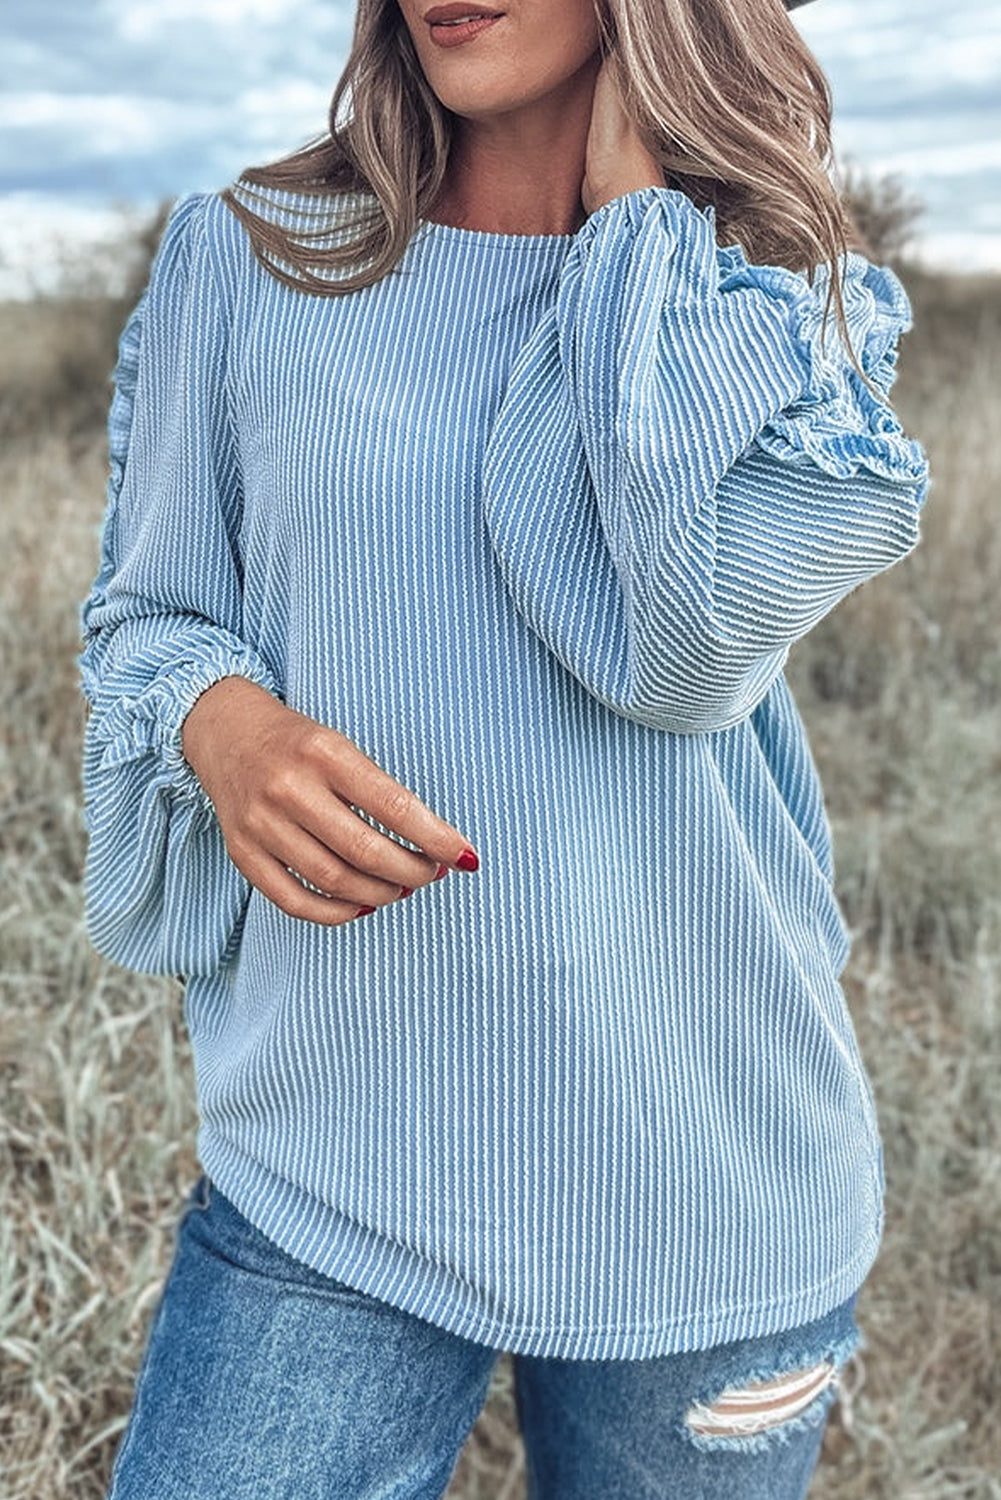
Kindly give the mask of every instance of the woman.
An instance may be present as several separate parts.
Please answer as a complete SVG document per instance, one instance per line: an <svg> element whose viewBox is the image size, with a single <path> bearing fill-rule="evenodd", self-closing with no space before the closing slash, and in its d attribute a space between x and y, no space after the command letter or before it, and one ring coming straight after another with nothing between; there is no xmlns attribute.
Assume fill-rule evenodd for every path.
<svg viewBox="0 0 1001 1500"><path fill-rule="evenodd" d="M885 402L910 307L898 278L869 261L829 178L829 100L822 74L777 0L509 0L500 11L412 0L359 0L354 47L331 107L331 136L214 194L189 194L174 207L144 295L122 334L110 423L111 474L100 571L83 609L88 928L99 951L136 971L182 975L198 1087L200 1176L185 1207L111 1482L113 1498L440 1496L483 1401L499 1350L512 1352L530 1495L547 1499L804 1495L845 1360L860 1340L852 1305L881 1242L883 1163L874 1103L839 980L850 942L833 894L830 833L809 746L782 673L790 647L852 589L912 551L929 482L926 458Z"/></svg>

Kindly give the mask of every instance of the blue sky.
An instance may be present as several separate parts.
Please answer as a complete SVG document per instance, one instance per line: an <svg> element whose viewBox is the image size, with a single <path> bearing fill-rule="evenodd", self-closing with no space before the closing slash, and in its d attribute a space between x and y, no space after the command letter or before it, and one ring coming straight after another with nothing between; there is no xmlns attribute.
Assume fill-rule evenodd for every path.
<svg viewBox="0 0 1001 1500"><path fill-rule="evenodd" d="M346 59L354 13L353 0L8 0L0 15L0 261L0 294L11 294L19 257L62 224L71 244L106 233L111 210L131 205L139 210L187 188L219 187L246 165L280 154L324 129L329 96ZM1001 268L1001 0L942 5L942 0L815 0L794 13L795 23L817 56L833 87L835 151L876 172L897 172L927 206L918 250L925 262L964 269Z"/></svg>

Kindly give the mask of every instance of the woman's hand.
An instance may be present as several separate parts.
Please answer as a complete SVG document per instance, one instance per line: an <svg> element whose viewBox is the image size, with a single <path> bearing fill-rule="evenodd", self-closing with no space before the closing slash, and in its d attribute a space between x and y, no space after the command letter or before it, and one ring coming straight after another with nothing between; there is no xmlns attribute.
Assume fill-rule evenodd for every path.
<svg viewBox="0 0 1001 1500"><path fill-rule="evenodd" d="M646 186L665 186L663 172L643 144L624 108L612 71L610 56L605 56L596 78L586 153L585 174L581 192L581 201L587 215L613 198Z"/></svg>
<svg viewBox="0 0 1001 1500"><path fill-rule="evenodd" d="M439 864L456 866L469 841L435 815L414 794L377 765L351 739L286 706L259 685L239 676L222 679L198 697L182 724L182 752L213 803L230 858L250 883L290 916L333 926L359 916L358 908L386 904L438 878ZM360 808L428 854L408 850L358 817L353 808ZM295 877L299 875L324 894L311 891Z"/></svg>

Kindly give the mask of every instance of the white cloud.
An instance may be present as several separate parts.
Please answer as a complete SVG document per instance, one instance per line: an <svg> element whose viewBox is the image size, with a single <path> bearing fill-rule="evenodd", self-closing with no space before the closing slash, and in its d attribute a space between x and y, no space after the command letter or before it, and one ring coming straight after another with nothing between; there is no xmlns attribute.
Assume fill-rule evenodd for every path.
<svg viewBox="0 0 1001 1500"><path fill-rule="evenodd" d="M36 92L0 96L0 127L13 134L19 131L50 139L54 136L60 139L60 150L65 160L98 157L121 157L169 147L169 143L201 136L211 120L211 112L190 108L181 114L171 100L119 95L60 95Z"/></svg>
<svg viewBox="0 0 1001 1500"><path fill-rule="evenodd" d="M0 299L21 299L58 290L67 275L79 282L90 275L96 285L118 293L126 286L133 266L127 251L135 242L134 231L147 220L143 210L94 208L39 194L7 194L0 222Z"/></svg>
<svg viewBox="0 0 1001 1500"><path fill-rule="evenodd" d="M913 257L920 266L929 270L956 273L1001 272L1001 233L972 234L961 232L935 232L924 236L915 248Z"/></svg>
<svg viewBox="0 0 1001 1500"><path fill-rule="evenodd" d="M922 145L895 151L891 150L868 152L867 165L877 173L899 173L909 176L917 182L924 177L968 177L987 172L1001 173L1001 135L993 139L968 141L964 143L938 146Z"/></svg>
<svg viewBox="0 0 1001 1500"><path fill-rule="evenodd" d="M296 24L296 11L304 9L287 0L112 0L109 9L117 22L120 35L130 41L146 42L181 23L241 29L256 22Z"/></svg>
<svg viewBox="0 0 1001 1500"><path fill-rule="evenodd" d="M268 85L261 85L245 89L234 102L234 107L242 119L266 123L268 133L282 129L293 134L298 130L324 127L333 87L333 81L327 86L302 79L287 78Z"/></svg>

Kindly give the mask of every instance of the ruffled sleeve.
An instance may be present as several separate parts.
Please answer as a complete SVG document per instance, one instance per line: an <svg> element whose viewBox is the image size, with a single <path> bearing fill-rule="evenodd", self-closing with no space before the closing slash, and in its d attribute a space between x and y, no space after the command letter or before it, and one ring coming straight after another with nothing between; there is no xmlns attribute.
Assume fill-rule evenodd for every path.
<svg viewBox="0 0 1001 1500"><path fill-rule="evenodd" d="M92 942L105 956L140 972L187 975L212 972L235 941L250 888L227 854L211 801L182 753L182 721L200 694L224 676L241 675L278 695L277 679L270 665L242 634L241 572L237 544L241 504L240 474L227 394L228 317L213 271L205 223L209 194L188 194L177 202L165 228L150 278L120 337L108 423L109 471L97 577L79 612L83 648L78 659L87 712L82 769L87 850L84 881L86 922Z"/></svg>
<svg viewBox="0 0 1001 1500"><path fill-rule="evenodd" d="M851 366L832 313L821 342L821 322L830 268L819 267L813 282L783 267L748 264L741 247L716 245L713 209L701 210L677 190L650 186L610 200L592 214L571 241L551 309L515 359L483 463L485 519L503 576L528 623L587 688L616 712L668 731L692 733L727 728L752 712L782 670L792 645L855 586L906 556L919 541L919 515L931 481L922 445L905 435L886 398L894 376L899 335L912 325L908 298L895 273L853 252L842 258L842 291L855 354L884 399L871 395Z"/></svg>

